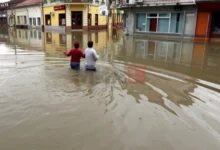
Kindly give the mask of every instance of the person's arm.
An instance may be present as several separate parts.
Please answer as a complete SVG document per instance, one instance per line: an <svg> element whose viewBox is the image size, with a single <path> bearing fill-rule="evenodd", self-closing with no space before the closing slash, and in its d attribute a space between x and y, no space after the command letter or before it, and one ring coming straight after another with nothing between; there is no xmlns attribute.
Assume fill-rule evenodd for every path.
<svg viewBox="0 0 220 150"><path fill-rule="evenodd" d="M67 56L71 56L72 50L68 51L70 52L65 52L63 53Z"/></svg>
<svg viewBox="0 0 220 150"><path fill-rule="evenodd" d="M93 50L93 57L95 61L97 61L99 57L96 52L96 50Z"/></svg>

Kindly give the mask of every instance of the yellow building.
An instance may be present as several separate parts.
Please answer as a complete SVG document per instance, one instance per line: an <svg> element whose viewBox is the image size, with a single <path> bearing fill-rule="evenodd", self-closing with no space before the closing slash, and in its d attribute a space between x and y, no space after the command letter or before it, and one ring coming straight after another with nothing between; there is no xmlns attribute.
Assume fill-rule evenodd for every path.
<svg viewBox="0 0 220 150"><path fill-rule="evenodd" d="M51 3L50 0L47 0L44 4L43 9L43 13L45 29L58 29L62 31L67 31L83 29L89 29L106 28L107 26L107 16L104 16L100 15L99 8L100 4L91 3L89 0L82 0L84 1L78 0L72 0L69 4L68 1L64 3L62 0Z"/></svg>

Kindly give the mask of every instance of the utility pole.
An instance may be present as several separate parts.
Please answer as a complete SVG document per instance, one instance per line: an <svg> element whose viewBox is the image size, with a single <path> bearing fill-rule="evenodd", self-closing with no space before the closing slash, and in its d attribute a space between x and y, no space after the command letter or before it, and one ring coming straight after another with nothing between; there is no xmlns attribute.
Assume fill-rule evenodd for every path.
<svg viewBox="0 0 220 150"><path fill-rule="evenodd" d="M14 11L13 5L14 7L13 0L10 1L11 9L11 18L10 16L11 20L12 23L12 17L13 19L13 24L14 22L13 27L12 29L14 33L13 35L14 43L15 55L17 55L16 44L16 36L17 38L16 25L15 14L13 14L13 9Z"/></svg>

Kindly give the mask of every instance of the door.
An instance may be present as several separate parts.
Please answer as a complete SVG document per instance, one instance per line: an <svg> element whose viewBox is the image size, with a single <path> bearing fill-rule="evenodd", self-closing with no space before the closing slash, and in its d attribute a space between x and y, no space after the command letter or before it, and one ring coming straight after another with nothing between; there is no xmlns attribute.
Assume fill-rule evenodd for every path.
<svg viewBox="0 0 220 150"><path fill-rule="evenodd" d="M92 19L92 15L90 14L88 14L88 26L91 26Z"/></svg>
<svg viewBox="0 0 220 150"><path fill-rule="evenodd" d="M76 11L72 12L72 29L82 29L82 12L80 11Z"/></svg>
<svg viewBox="0 0 220 150"><path fill-rule="evenodd" d="M187 35L194 35L195 27L194 29L195 25L195 13L186 13L185 24L185 29L184 34Z"/></svg>
<svg viewBox="0 0 220 150"><path fill-rule="evenodd" d="M196 32L196 36L201 37L207 37L208 35L209 22L210 14L209 12L199 12L198 14L197 21Z"/></svg>
<svg viewBox="0 0 220 150"><path fill-rule="evenodd" d="M157 18L151 18L150 21L150 31L152 32L156 32L157 30Z"/></svg>

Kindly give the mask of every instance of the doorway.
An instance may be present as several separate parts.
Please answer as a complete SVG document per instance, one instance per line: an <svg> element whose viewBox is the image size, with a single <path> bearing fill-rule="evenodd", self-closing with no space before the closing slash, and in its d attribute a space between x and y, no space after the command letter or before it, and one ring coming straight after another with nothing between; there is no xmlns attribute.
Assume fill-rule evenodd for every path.
<svg viewBox="0 0 220 150"><path fill-rule="evenodd" d="M45 15L46 23L46 25L51 25L51 16L49 15Z"/></svg>
<svg viewBox="0 0 220 150"><path fill-rule="evenodd" d="M219 38L220 36L220 12L215 12L213 13L212 24L212 32L211 30L212 34L212 37Z"/></svg>
<svg viewBox="0 0 220 150"><path fill-rule="evenodd" d="M80 11L73 11L72 14L72 29L82 29L82 12Z"/></svg>
<svg viewBox="0 0 220 150"><path fill-rule="evenodd" d="M65 26L66 24L66 19L65 14L59 14L59 26Z"/></svg>

